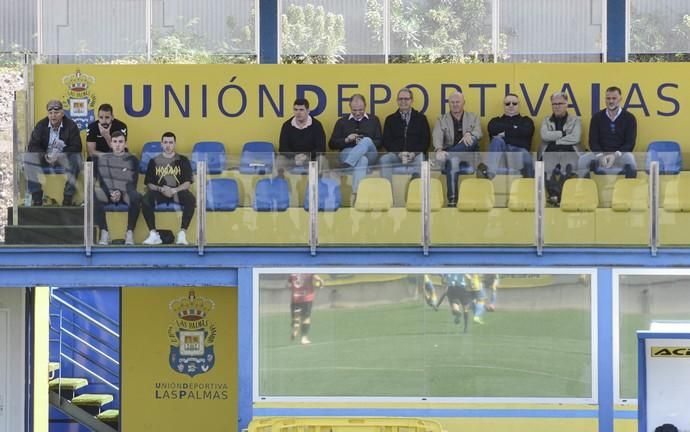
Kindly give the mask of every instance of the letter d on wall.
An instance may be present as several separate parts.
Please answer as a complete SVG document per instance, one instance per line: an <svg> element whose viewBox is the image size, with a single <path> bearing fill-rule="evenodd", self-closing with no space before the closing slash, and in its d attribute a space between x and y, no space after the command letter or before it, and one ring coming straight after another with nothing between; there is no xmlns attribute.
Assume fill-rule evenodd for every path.
<svg viewBox="0 0 690 432"><path fill-rule="evenodd" d="M326 94L323 89L317 86L309 84L298 84L296 87L296 98L304 98L309 100L310 106L310 114L313 116L317 116L322 113L325 109L327 104L327 98ZM316 97L316 102L306 94L309 93L313 93Z"/></svg>

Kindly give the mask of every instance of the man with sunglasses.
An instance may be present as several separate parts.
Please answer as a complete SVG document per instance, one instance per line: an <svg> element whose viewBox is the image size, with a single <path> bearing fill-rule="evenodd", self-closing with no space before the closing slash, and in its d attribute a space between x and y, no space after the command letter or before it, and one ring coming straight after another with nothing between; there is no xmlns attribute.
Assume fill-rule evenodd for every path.
<svg viewBox="0 0 690 432"><path fill-rule="evenodd" d="M621 90L617 87L608 87L606 91L606 108L594 114L590 123L589 136L589 147L591 152L581 157L579 161L579 171L584 175L599 168L620 168L619 174L624 174L627 178L635 178L637 174L636 164L633 152L636 141L637 125L635 115L620 107L621 97Z"/></svg>
<svg viewBox="0 0 690 432"><path fill-rule="evenodd" d="M504 97L504 112L502 116L491 119L488 125L488 132L490 137L489 152L486 165L482 164L478 167L478 175L485 177L494 177L500 159L505 154L506 164L509 168L513 166L520 169L523 176L528 178L533 177L534 171L531 154L531 143L535 128L532 119L519 113L519 99L516 94L510 93ZM512 157L511 152L517 157Z"/></svg>

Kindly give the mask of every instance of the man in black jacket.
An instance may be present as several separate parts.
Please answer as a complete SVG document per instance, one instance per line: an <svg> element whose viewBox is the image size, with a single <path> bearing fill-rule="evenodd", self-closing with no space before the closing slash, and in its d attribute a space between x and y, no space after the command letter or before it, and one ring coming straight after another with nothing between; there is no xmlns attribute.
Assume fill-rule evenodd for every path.
<svg viewBox="0 0 690 432"><path fill-rule="evenodd" d="M488 133L491 140L489 146L489 153L487 157L487 167L479 167L478 171L490 177L495 175L500 158L505 155L508 168L515 167L520 169L524 177L533 177L534 170L531 153L531 143L534 132L534 124L530 117L519 115L519 99L517 95L510 93L504 97L504 112L502 116L491 119L488 125Z"/></svg>
<svg viewBox="0 0 690 432"><path fill-rule="evenodd" d="M281 129L279 141L279 153L276 163L278 170L278 175L282 177L282 171L289 167L294 171L303 173L307 171L309 160L317 160L323 164L325 160L323 156L326 150L326 137L322 124L315 118L310 115L308 99L298 98L293 102L293 117L284 122Z"/></svg>
<svg viewBox="0 0 690 432"><path fill-rule="evenodd" d="M64 188L63 201L62 206L73 206L73 198L76 191L77 180L82 162L82 145L79 128L74 121L64 116L63 105L59 100L50 100L47 105L47 116L37 123L32 133L28 147L28 152L25 156L25 168L28 184L28 191L32 196L32 206L42 206L43 198L42 186L39 181L39 176L44 167L59 167L64 168L67 178Z"/></svg>
<svg viewBox="0 0 690 432"><path fill-rule="evenodd" d="M344 116L337 120L329 144L331 149L340 151L339 156L340 162L353 170L352 190L354 199L360 182L366 175L368 166L374 164L378 156L378 149L381 145L382 139L380 120L374 115L366 114L366 104L364 96L360 94L354 94L350 100L351 113Z"/></svg>
<svg viewBox="0 0 690 432"><path fill-rule="evenodd" d="M590 123L589 136L589 147L591 152L582 156L578 162L580 175L587 175L589 170L594 170L598 167L620 169L620 173L629 178L634 178L637 174L636 163L633 152L635 146L637 129L636 119L634 115L620 107L621 97L621 90L617 87L609 87L606 91L606 108L594 114Z"/></svg>
<svg viewBox="0 0 690 432"><path fill-rule="evenodd" d="M385 119L383 134L383 147L388 152L380 158L381 170L381 176L392 182L393 167L398 164L415 166L415 174L419 175L420 166L425 154L429 147L430 139L430 129L426 116L412 108L413 96L409 88L402 88L397 95L397 101L399 109Z"/></svg>

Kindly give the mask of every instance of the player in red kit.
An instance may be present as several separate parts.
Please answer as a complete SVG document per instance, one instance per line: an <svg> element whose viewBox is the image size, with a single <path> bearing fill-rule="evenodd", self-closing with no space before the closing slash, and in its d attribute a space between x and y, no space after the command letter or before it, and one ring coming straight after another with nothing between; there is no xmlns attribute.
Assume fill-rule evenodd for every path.
<svg viewBox="0 0 690 432"><path fill-rule="evenodd" d="M311 343L308 337L311 321L311 311L316 289L322 288L323 282L321 278L315 274L290 274L288 281L288 287L291 291L291 313L292 321L291 340L296 339L298 335L301 335L300 344L307 344Z"/></svg>

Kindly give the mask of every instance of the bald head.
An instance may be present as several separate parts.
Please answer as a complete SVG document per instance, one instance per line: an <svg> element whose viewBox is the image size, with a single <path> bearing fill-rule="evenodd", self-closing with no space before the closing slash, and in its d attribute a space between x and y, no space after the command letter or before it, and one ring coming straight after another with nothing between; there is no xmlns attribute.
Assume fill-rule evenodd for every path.
<svg viewBox="0 0 690 432"><path fill-rule="evenodd" d="M464 95L460 92L455 92L449 96L448 101L449 106L451 114L458 117L464 112L465 99Z"/></svg>

